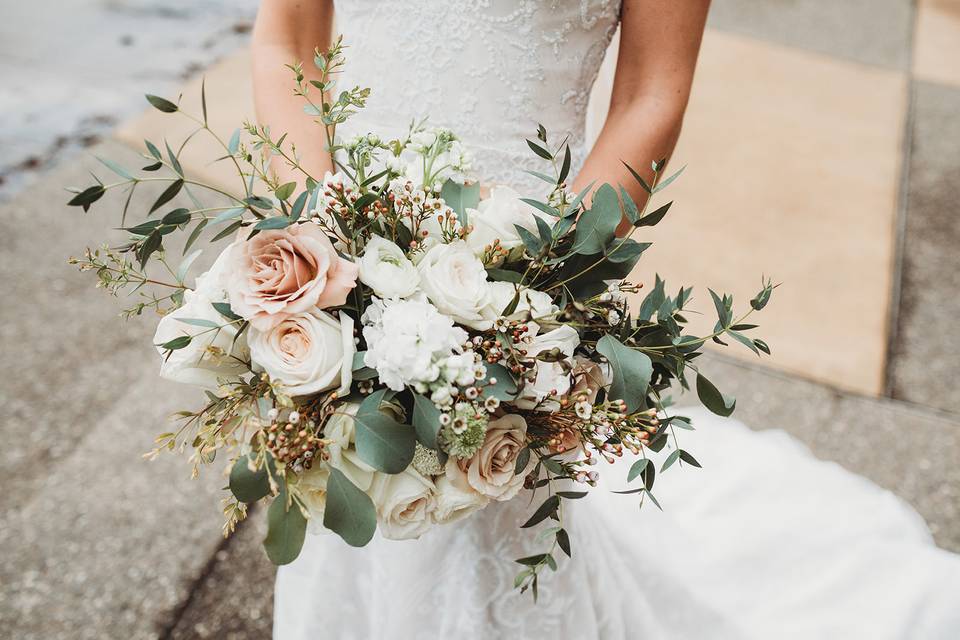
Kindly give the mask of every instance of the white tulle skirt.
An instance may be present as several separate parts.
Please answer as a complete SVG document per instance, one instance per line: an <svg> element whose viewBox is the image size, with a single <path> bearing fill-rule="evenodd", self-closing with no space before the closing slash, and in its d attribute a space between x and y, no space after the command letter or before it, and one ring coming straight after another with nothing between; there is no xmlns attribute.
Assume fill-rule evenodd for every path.
<svg viewBox="0 0 960 640"><path fill-rule="evenodd" d="M518 529L533 506L521 497L509 503L497 503L462 522L433 529L419 540L396 542L377 538L365 549L352 549L335 536L309 536L299 560L277 572L274 637L280 640L351 639L394 639L601 638L911 639L960 638L960 556L935 548L923 519L894 495L832 463L816 460L806 448L781 431L754 432L739 423L691 409L698 431L682 433L683 445L703 464L703 469L674 465L656 480L655 492L664 512L648 503L639 511L636 496L611 495L609 489L623 489L627 464L602 469L605 484L565 511L573 549L573 559L562 557L558 573L543 576L538 605L512 589L516 558L544 550L531 531Z"/></svg>

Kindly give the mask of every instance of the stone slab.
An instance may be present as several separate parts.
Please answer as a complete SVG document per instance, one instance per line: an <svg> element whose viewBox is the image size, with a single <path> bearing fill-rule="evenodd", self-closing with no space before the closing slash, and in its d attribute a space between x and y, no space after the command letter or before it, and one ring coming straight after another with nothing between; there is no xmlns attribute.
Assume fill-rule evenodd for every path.
<svg viewBox="0 0 960 640"><path fill-rule="evenodd" d="M907 69L909 57L911 18L911 2L907 0L786 0L715 0L712 4L709 20L710 26L732 33L748 36L779 44L800 48L856 62L901 70Z"/></svg>
<svg viewBox="0 0 960 640"><path fill-rule="evenodd" d="M900 305L895 343L892 350L891 376L894 397L929 406L960 413L960 363L956 356L960 346L960 335L957 330L960 313L960 250L960 154L957 149L960 133L960 88L917 81L914 85L914 121L905 231Z"/></svg>
<svg viewBox="0 0 960 640"><path fill-rule="evenodd" d="M769 307L754 319L773 350L772 366L858 393L879 394L883 391L892 272L902 122L906 103L904 74L855 64L711 30L706 34L685 127L669 169L687 168L685 174L661 194L676 203L661 225L634 235L639 240L654 242L633 273L633 279L651 287L656 272L665 277L672 291L682 284L696 286L694 308L705 314L691 324L698 331L711 331L715 319L706 287L733 293L743 309L759 289L762 274L782 284ZM754 358L745 348L735 347L730 351Z"/></svg>
<svg viewBox="0 0 960 640"><path fill-rule="evenodd" d="M930 82L937 82L960 87L960 0L919 0L917 4L917 15L914 39L913 72L917 78Z"/></svg>

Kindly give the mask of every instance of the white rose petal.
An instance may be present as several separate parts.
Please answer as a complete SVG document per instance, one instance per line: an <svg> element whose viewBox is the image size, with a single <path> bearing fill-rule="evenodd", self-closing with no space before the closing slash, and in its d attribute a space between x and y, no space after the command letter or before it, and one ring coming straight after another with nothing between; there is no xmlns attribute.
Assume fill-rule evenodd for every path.
<svg viewBox="0 0 960 640"><path fill-rule="evenodd" d="M433 524L432 515L436 507L435 489L433 483L409 466L404 472L397 474L375 473L370 496L377 510L379 529L384 538L396 540L417 538L428 530Z"/></svg>
<svg viewBox="0 0 960 640"><path fill-rule="evenodd" d="M462 240L451 243L436 245L428 251L417 266L421 277L421 289L440 312L450 316L458 323L479 330L489 329L492 325L492 320L484 315L491 301L491 295L485 267Z"/></svg>
<svg viewBox="0 0 960 640"><path fill-rule="evenodd" d="M482 255L486 247L492 244L494 240L499 239L501 247L509 251L524 244L515 226L519 226L538 236L536 218L541 217L546 221L551 222L544 214L520 200L520 195L511 188L503 186L492 187L489 197L481 201L476 209L467 209L468 222L473 225L473 229L466 239L467 244L476 255Z"/></svg>
<svg viewBox="0 0 960 640"><path fill-rule="evenodd" d="M235 341L238 328L237 324L232 324L214 309L209 298L187 289L184 293L184 304L160 320L153 339L154 344L161 345L181 336L193 336L189 346L169 352L157 346L158 352L164 356L160 374L165 379L210 389L219 387L218 378L236 379L250 370L244 362L248 356L246 342L243 337ZM180 321L184 319L195 319L213 322L223 326L218 329L193 325Z"/></svg>
<svg viewBox="0 0 960 640"><path fill-rule="evenodd" d="M331 389L337 389L341 396L348 392L352 379L352 367L355 348L353 337L353 320L346 314L341 314L339 320L327 313L319 310L312 310L305 313L290 316L271 329L260 331L251 326L249 330L249 339L251 356L255 364L261 367L274 379L283 383L287 392L294 396L305 395Z"/></svg>
<svg viewBox="0 0 960 640"><path fill-rule="evenodd" d="M449 476L445 475L436 479L436 499L437 505L433 515L434 521L439 524L449 524L465 518L489 504L490 499L476 491L468 484L463 476Z"/></svg>
<svg viewBox="0 0 960 640"><path fill-rule="evenodd" d="M561 363L536 361L536 379L532 382L526 382L514 404L521 409L536 409L546 411L555 411L559 409L558 399L569 391L571 384L571 376ZM540 353L557 347L569 361L580 341L577 331L568 325L562 325L557 328L545 333L537 335L525 348L529 357L533 357ZM550 393L555 390L556 396Z"/></svg>
<svg viewBox="0 0 960 640"><path fill-rule="evenodd" d="M404 298L416 292L420 282L420 276L415 266L408 260L399 246L379 236L373 236L366 246L362 257L358 262L360 280L372 289L380 298Z"/></svg>

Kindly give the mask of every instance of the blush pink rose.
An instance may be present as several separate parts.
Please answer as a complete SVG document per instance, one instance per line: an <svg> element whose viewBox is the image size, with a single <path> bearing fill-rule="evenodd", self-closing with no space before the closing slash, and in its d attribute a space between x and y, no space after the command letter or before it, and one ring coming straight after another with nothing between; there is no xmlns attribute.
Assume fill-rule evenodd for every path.
<svg viewBox="0 0 960 640"><path fill-rule="evenodd" d="M465 479L467 484L478 493L494 500L503 501L514 498L523 486L526 470L516 473L516 463L519 453L526 445L526 436L527 426L523 416L509 414L489 422L484 443L476 454L471 459L457 459L451 455L445 469L446 476L452 480Z"/></svg>
<svg viewBox="0 0 960 640"><path fill-rule="evenodd" d="M247 240L247 231L241 230L241 236L230 246L226 286L232 310L250 322L251 326L261 331L269 330L290 316L316 308L326 308L342 305L356 284L358 265L337 255L331 242L316 224L302 223L279 230L266 230Z"/></svg>

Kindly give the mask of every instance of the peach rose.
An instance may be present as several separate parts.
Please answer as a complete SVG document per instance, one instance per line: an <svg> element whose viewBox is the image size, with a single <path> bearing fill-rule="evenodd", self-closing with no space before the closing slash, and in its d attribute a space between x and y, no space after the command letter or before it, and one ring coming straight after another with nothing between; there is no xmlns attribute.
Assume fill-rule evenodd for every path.
<svg viewBox="0 0 960 640"><path fill-rule="evenodd" d="M470 459L457 459L452 456L447 460L446 475L454 482L464 476L468 485L479 493L495 500L502 501L512 499L524 485L525 470L515 474L516 461L520 451L526 446L526 434L527 426L523 417L513 414L508 414L500 418L489 422L484 443L476 454Z"/></svg>
<svg viewBox="0 0 960 640"><path fill-rule="evenodd" d="M231 245L226 286L232 310L250 322L253 327L265 332L286 318L313 308L326 308L344 304L350 290L355 287L358 274L358 265L338 256L331 242L319 227L312 223L302 223L279 230L266 230L247 240L247 230L240 230L241 236Z"/></svg>

